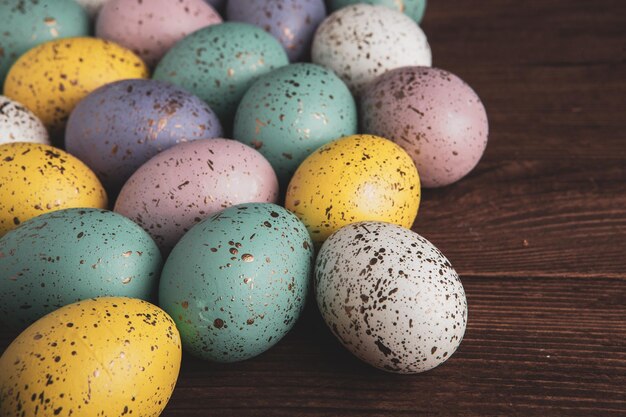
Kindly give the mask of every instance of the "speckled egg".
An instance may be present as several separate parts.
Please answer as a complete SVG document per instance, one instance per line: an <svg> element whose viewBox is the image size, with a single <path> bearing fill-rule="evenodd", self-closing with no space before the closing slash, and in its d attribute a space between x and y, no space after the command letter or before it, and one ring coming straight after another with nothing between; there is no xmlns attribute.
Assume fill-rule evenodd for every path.
<svg viewBox="0 0 626 417"><path fill-rule="evenodd" d="M309 286L313 263L313 246L305 227L293 214L274 204L242 204L225 210L203 221L190 230L173 250L164 267L160 284L160 304L174 319L180 332L184 347L194 355L215 362L234 362L254 357L276 344L295 324L304 306Z"/></svg>
<svg viewBox="0 0 626 417"><path fill-rule="evenodd" d="M179 143L205 138L221 137L223 134L220 122L209 106L200 99L177 87L161 81L137 79L120 81L103 86L90 94L77 105L71 115L66 128L65 144L68 151L82 160L96 173L108 190L113 193L117 192L131 175L145 162L158 153Z"/></svg>
<svg viewBox="0 0 626 417"><path fill-rule="evenodd" d="M246 91L258 77L274 69L288 64L287 55L278 41L262 29L246 23L229 22L204 28L190 35L175 45L165 56L155 70L154 78L171 82L184 88L203 99L217 114L226 130L230 131L237 106Z"/></svg>
<svg viewBox="0 0 626 417"><path fill-rule="evenodd" d="M4 94L11 99L20 102L38 116L54 138L62 138L67 119L77 103L95 89L105 84L122 79L148 77L148 71L144 63L130 51L114 43L94 38L70 38L45 43L30 50L19 58L9 72L4 87Z"/></svg>
<svg viewBox="0 0 626 417"><path fill-rule="evenodd" d="M166 406L178 378L181 360L181 346L179 334L172 319L161 309L143 300L119 297L106 297L81 301L61 308L40 319L21 333L6 350L0 359L0 416L129 416L158 417Z"/></svg>
<svg viewBox="0 0 626 417"><path fill-rule="evenodd" d="M413 19L415 22L420 23L423 17L426 8L427 0L329 0L327 1L330 11L334 11L344 7L358 3L365 3L373 5L381 5L403 12Z"/></svg>
<svg viewBox="0 0 626 417"><path fill-rule="evenodd" d="M16 142L31 142L36 143L49 144L49 138L48 133L43 124L33 113L21 104L4 96L0 95L0 144Z"/></svg>
<svg viewBox="0 0 626 417"><path fill-rule="evenodd" d="M10 68L17 59L28 50L42 43L52 40L63 38L88 35L90 30L88 17L84 10L73 0L0 0L0 29L2 33L0 44L0 86L1 86Z"/></svg>
<svg viewBox="0 0 626 417"><path fill-rule="evenodd" d="M338 10L325 19L317 30L312 47L312 58L313 62L330 68L336 72L348 85L356 96L366 85L378 76L392 69L412 65L431 66L431 51L425 35L416 23L407 15L384 6L374 6L366 4L355 4Z"/></svg>
<svg viewBox="0 0 626 417"><path fill-rule="evenodd" d="M85 9L90 17L95 17L100 10L104 5L106 3L111 0L74 0L79 4Z"/></svg>
<svg viewBox="0 0 626 417"><path fill-rule="evenodd" d="M106 210L74 208L47 213L29 220L0 238L0 293L0 322L15 328L23 328L55 309L82 299L103 296L125 296L149 300L156 289L162 263L159 249L149 235L139 226L123 216Z"/></svg>
<svg viewBox="0 0 626 417"><path fill-rule="evenodd" d="M412 231L393 224L376 222L362 222L346 226L328 238L318 254L315 269L315 289L317 302L321 313L328 326L343 345L360 359L379 369L399 373L418 373L432 369L447 360L460 345L467 324L467 303L463 287L457 274L443 254L427 240Z"/></svg>
<svg viewBox="0 0 626 417"><path fill-rule="evenodd" d="M174 44L189 34L201 28L222 22L221 16L208 4L202 0L152 0L148 1L126 0L109 0L99 12L96 25L96 36L116 42L130 49L138 55L150 66L154 66Z"/></svg>
<svg viewBox="0 0 626 417"><path fill-rule="evenodd" d="M75 207L106 208L108 203L106 192L94 173L79 160L64 151L48 145L22 142L0 145L0 237L30 218L52 211Z"/></svg>
<svg viewBox="0 0 626 417"><path fill-rule="evenodd" d="M115 204L115 211L128 217L143 227L156 241L165 256L184 233L201 220L235 204L250 202L275 202L278 194L278 181L270 164L262 155L253 149L236 141L224 139L208 139L177 145L155 156L134 173L122 189Z"/></svg>
<svg viewBox="0 0 626 417"><path fill-rule="evenodd" d="M464 81L449 72L436 68L408 67L392 71L380 77L366 89L360 103L362 131L390 138L404 148L412 157L418 169L424 187L438 187L448 185L457 181L466 175L477 165L485 150L488 139L488 122L485 109L479 97Z"/></svg>
<svg viewBox="0 0 626 417"><path fill-rule="evenodd" d="M417 214L420 201L420 183L418 173L409 155L396 144L383 138L369 135L356 135L343 138L323 146L310 155L298 168L288 186L285 207L295 213L307 227L315 243L320 244L331 234L347 224L367 220L384 221L408 227L412 225Z"/></svg>
<svg viewBox="0 0 626 417"><path fill-rule="evenodd" d="M238 21L253 24L262 28L277 38L285 49L291 62L308 59L311 44L316 28L326 16L326 8L323 0L260 0L252 2L248 0L229 0L227 4L227 16L230 21Z"/></svg>
<svg viewBox="0 0 626 417"><path fill-rule="evenodd" d="M281 181L285 186L301 162L317 148L337 138L357 133L357 112L354 100L347 86L329 69L314 64L302 63L282 67L260 78L245 94L238 108L234 124L233 137L256 148L270 161Z"/></svg>

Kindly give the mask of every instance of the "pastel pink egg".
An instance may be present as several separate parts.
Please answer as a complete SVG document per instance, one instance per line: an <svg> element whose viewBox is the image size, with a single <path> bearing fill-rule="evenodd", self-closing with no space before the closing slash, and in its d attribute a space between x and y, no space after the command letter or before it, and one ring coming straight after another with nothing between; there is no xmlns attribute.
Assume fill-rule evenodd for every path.
<svg viewBox="0 0 626 417"><path fill-rule="evenodd" d="M226 139L203 139L177 145L158 154L143 165L131 176L122 189L115 204L115 211L133 220L144 228L153 238L161 249L163 256L167 255L183 234L199 221L233 205L256 202L275 202L278 195L278 180L270 164L259 152L237 141Z"/></svg>

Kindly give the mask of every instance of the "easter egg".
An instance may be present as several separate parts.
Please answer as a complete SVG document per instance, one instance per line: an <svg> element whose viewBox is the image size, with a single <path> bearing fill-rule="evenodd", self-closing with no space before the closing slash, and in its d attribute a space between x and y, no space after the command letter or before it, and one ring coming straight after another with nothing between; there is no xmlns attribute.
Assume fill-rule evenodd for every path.
<svg viewBox="0 0 626 417"><path fill-rule="evenodd" d="M0 321L14 328L22 328L55 309L82 299L103 296L123 296L149 300L156 289L162 263L160 252L150 236L139 226L123 216L106 210L75 208L50 212L29 220L0 238L0 297L3 301L0 305Z"/></svg>
<svg viewBox="0 0 626 417"><path fill-rule="evenodd" d="M378 76L392 69L412 65L431 66L431 51L425 34L411 18L400 12L384 6L374 6L366 4L356 4L338 10L325 19L317 30L312 47L312 61L335 71L348 85L356 96L366 85Z"/></svg>
<svg viewBox="0 0 626 417"><path fill-rule="evenodd" d="M201 220L235 204L250 202L275 202L278 194L278 184L276 176L269 162L257 151L239 142L225 139L209 139L195 141L178 145L160 153L151 159L134 173L122 189L115 204L115 211L133 220L143 227L156 241L165 256L184 233Z"/></svg>
<svg viewBox="0 0 626 417"><path fill-rule="evenodd" d="M280 43L272 36L256 26L235 22L229 22L200 29L179 42L166 54L155 70L153 78L170 82L180 86L201 98L215 111L227 132L230 131L237 106L246 91L258 77L274 69L288 64L288 58Z"/></svg>
<svg viewBox="0 0 626 417"><path fill-rule="evenodd" d="M67 119L77 103L95 89L105 84L122 79L148 77L147 67L136 55L116 44L96 38L70 38L44 43L28 51L17 60L7 76L4 87L4 95L21 103L39 117L55 139L62 137Z"/></svg>
<svg viewBox="0 0 626 417"><path fill-rule="evenodd" d="M116 42L134 52L150 66L154 66L174 44L189 34L206 26L223 22L220 15L208 4L202 0L152 0L148 1L126 0L109 0L102 8L99 13L96 25L96 36Z"/></svg>
<svg viewBox="0 0 626 417"><path fill-rule="evenodd" d="M379 5L388 7L404 13L410 17L419 24L423 17L427 4L427 0L328 0L329 10L334 11L344 7L358 3L365 3L373 5Z"/></svg>
<svg viewBox="0 0 626 417"><path fill-rule="evenodd" d="M84 8L90 17L95 17L102 7L106 3L111 0L74 0Z"/></svg>
<svg viewBox="0 0 626 417"><path fill-rule="evenodd" d="M316 28L326 16L326 8L323 0L260 0L252 2L248 0L229 0L227 6L227 16L230 21L238 21L253 24L266 30L278 39L285 49L291 62L306 59L310 52L310 47Z"/></svg>
<svg viewBox="0 0 626 417"><path fill-rule="evenodd" d="M289 65L278 69L262 77L254 83L244 96L238 108L234 124L233 137L256 148L270 161L281 181L285 186L299 165L308 155L321 146L340 137L355 134L357 130L357 112L354 100L347 86L329 69L312 64L302 63Z"/></svg>
<svg viewBox="0 0 626 417"><path fill-rule="evenodd" d="M68 208L82 207L89 208L107 208L107 194L94 173L79 160L64 151L48 145L32 143L18 142L0 145L0 236L13 229L21 223L33 217L52 211Z"/></svg>
<svg viewBox="0 0 626 417"><path fill-rule="evenodd" d="M118 192L127 179L145 162L158 153L176 144L197 139L218 137L222 136L222 128L217 117L207 104L200 99L181 89L168 83L152 80L136 79L118 81L99 88L80 101L72 113L67 124L65 142L67 150L87 164L97 175L110 192Z"/></svg>
<svg viewBox="0 0 626 417"><path fill-rule="evenodd" d="M393 224L376 222L362 222L346 226L329 237L320 249L315 266L315 287L317 304L327 325L343 345L360 359L379 369L397 373L417 373L429 370L448 360L461 343L467 323L467 302L462 284L457 274L443 254L427 240L412 231Z"/></svg>
<svg viewBox="0 0 626 417"><path fill-rule="evenodd" d="M313 258L313 246L305 227L293 214L274 204L241 204L227 209L203 221L192 228L175 247L164 266L159 291L160 304L172 317L180 330L184 348L193 354L207 360L219 362L232 362L248 359L265 351L278 342L295 324L304 306L308 290Z"/></svg>
<svg viewBox="0 0 626 417"><path fill-rule="evenodd" d="M383 138L369 135L355 135L342 138L323 146L310 155L298 168L289 184L286 196L285 207L295 213L306 226L316 244L322 243L329 235L347 224L368 220L388 222L408 227L412 225L417 214L420 201L420 182L418 173L409 155L396 144Z"/></svg>
<svg viewBox="0 0 626 417"><path fill-rule="evenodd" d="M36 143L49 144L49 140L48 133L43 124L32 112L16 101L11 100L4 96L0 95L0 144L16 142L31 142Z"/></svg>
<svg viewBox="0 0 626 417"><path fill-rule="evenodd" d="M73 0L44 0L30 1L0 0L0 26L2 33L0 44L0 86L2 85L9 70L15 61L28 50L42 43L57 39L80 36L87 36L90 30L88 17L84 10Z"/></svg>
<svg viewBox="0 0 626 417"><path fill-rule="evenodd" d="M65 306L45 316L26 329L9 346L0 358L0 416L135 416L158 417L166 406L177 380L181 361L180 337L173 321L162 309L142 300L120 297L106 297L86 300Z"/></svg>
<svg viewBox="0 0 626 417"><path fill-rule="evenodd" d="M405 149L413 159L418 169L424 187L441 187L455 182L468 174L478 163L486 148L488 139L488 121L485 109L479 97L467 84L455 75L441 69L420 67L405 67L386 73L370 85L363 94L360 107L362 128L364 132L383 136L392 140Z"/></svg>

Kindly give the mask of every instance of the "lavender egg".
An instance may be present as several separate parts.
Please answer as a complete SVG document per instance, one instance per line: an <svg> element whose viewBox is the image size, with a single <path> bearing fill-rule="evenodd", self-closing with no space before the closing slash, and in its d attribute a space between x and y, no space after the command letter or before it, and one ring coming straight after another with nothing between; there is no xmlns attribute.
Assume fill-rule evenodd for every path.
<svg viewBox="0 0 626 417"><path fill-rule="evenodd" d="M168 83L153 80L133 79L108 84L94 91L79 103L70 116L67 127L65 141L66 149L80 159L92 169L110 192L117 192L134 171L156 154L179 143L200 139L212 138L222 136L222 128L216 115L206 103L189 93Z"/></svg>
<svg viewBox="0 0 626 417"><path fill-rule="evenodd" d="M323 0L260 0L252 2L248 0L229 0L227 6L227 16L229 20L249 23L260 27L275 36L284 47L291 62L307 59L310 52L310 47L316 28L326 16L326 8Z"/></svg>
<svg viewBox="0 0 626 417"><path fill-rule="evenodd" d="M115 211L133 220L144 228L154 239L164 255L168 253L184 233L201 220L233 205L250 202L271 203L276 201L278 193L278 180L269 162L256 150L237 141L225 139L199 140L175 146L155 156L134 173L122 189L115 204Z"/></svg>
<svg viewBox="0 0 626 417"><path fill-rule="evenodd" d="M488 139L488 121L485 109L480 99L470 86L453 74L437 68L415 67L406 67L389 72L380 77L368 87L361 98L360 117L363 132L379 135L392 140L405 149L417 166L421 181L424 187L439 187L451 184L465 176L477 165L485 150Z"/></svg>

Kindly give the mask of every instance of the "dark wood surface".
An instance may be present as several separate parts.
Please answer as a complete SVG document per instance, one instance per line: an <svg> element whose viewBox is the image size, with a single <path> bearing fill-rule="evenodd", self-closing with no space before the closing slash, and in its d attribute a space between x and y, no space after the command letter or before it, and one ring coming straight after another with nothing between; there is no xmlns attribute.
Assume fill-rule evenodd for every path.
<svg viewBox="0 0 626 417"><path fill-rule="evenodd" d="M425 191L415 230L429 239L446 254L462 277L469 303L469 325L460 350L445 364L425 374L410 376L389 375L362 364L343 349L326 329L312 305L294 329L279 345L255 359L232 365L207 364L186 355L178 386L163 416L315 416L322 415L389 416L401 415L466 416L597 416L626 415L626 2L622 0L430 0L423 27L430 39L435 65L454 72L475 88L487 107L491 130L489 147L479 166L467 179L445 189ZM7 346L11 338L5 331L0 347Z"/></svg>

